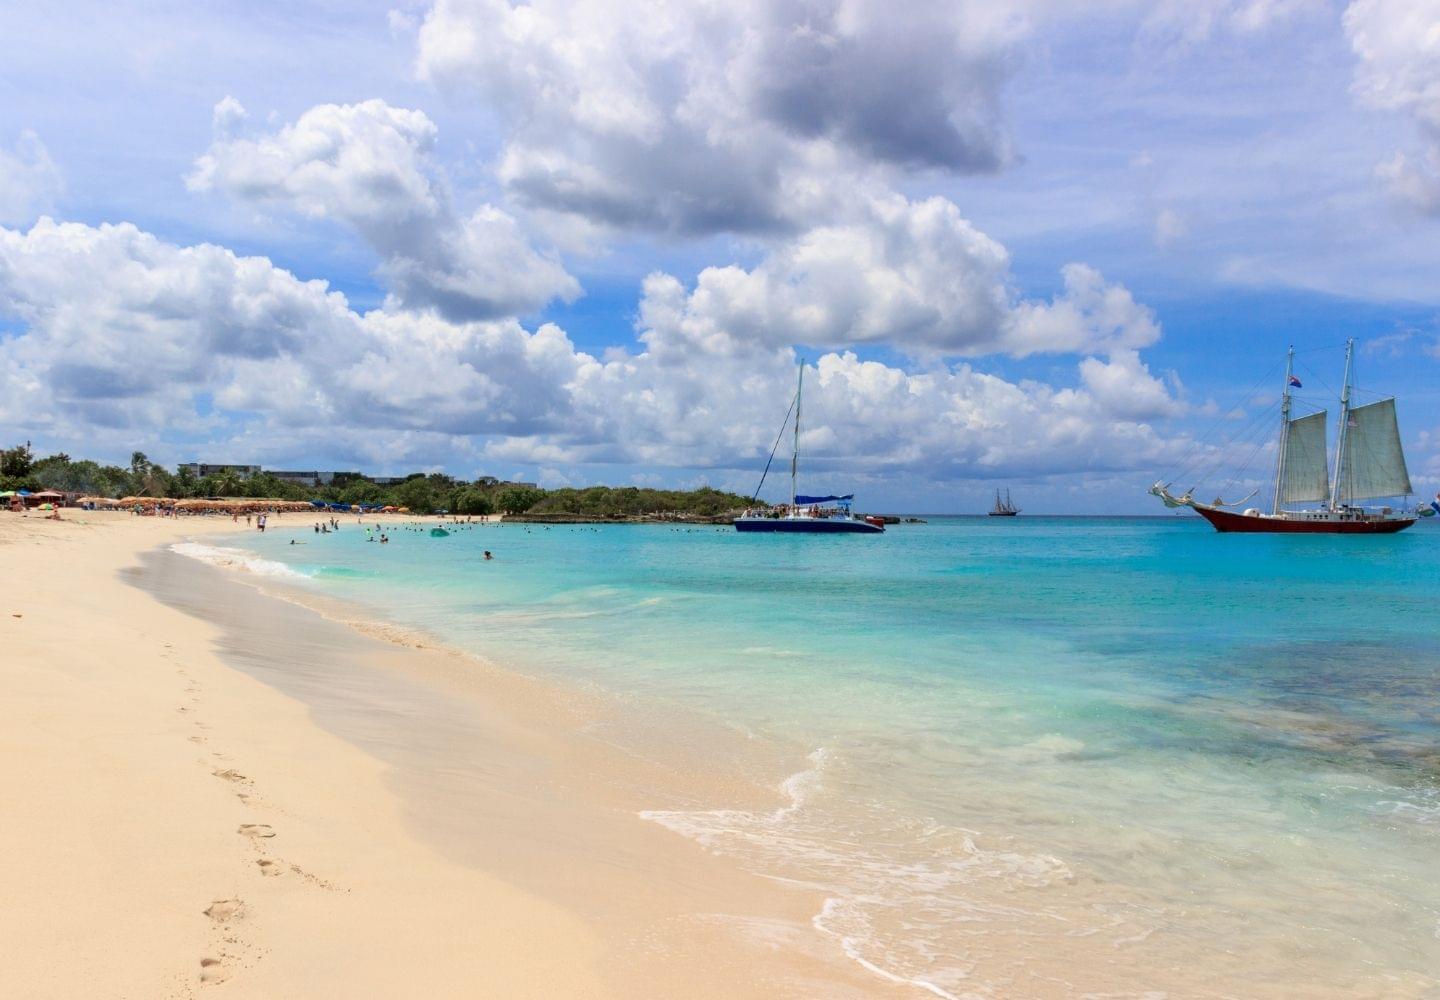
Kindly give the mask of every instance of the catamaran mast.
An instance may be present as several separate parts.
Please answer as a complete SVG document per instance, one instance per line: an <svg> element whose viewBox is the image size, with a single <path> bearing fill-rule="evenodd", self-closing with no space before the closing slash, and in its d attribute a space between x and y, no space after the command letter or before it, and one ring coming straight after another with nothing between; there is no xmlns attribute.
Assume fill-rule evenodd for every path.
<svg viewBox="0 0 1440 1000"><path fill-rule="evenodd" d="M1341 477L1345 467L1344 460L1348 434L1353 353L1354 338L1347 340L1347 347L1344 380L1342 392L1335 466L1329 507L1332 512L1337 510L1342 499L1341 486Z"/></svg>
<svg viewBox="0 0 1440 1000"><path fill-rule="evenodd" d="M792 510L796 507L798 462L798 443L800 431L801 413L801 400L803 389L803 380L804 364L803 359L799 362L797 378L797 389L794 428L791 475L792 484L791 505Z"/></svg>
<svg viewBox="0 0 1440 1000"><path fill-rule="evenodd" d="M1281 508L1283 487L1288 454L1291 405L1291 381L1293 377L1293 365L1294 349L1292 344L1288 352L1281 408L1281 428L1277 455L1272 514L1278 514Z"/></svg>

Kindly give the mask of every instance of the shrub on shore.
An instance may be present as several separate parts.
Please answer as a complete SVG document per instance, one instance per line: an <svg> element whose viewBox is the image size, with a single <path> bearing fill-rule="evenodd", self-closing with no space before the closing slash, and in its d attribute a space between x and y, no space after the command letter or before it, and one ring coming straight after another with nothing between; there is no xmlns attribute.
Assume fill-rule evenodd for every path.
<svg viewBox="0 0 1440 1000"><path fill-rule="evenodd" d="M748 498L707 487L687 491L599 486L550 490L502 483L489 476L466 482L442 473L414 474L399 483L380 485L357 475L339 475L328 485L314 486L280 479L263 472L245 478L231 471L196 479L186 468L172 472L150 461L143 452L133 452L129 468L73 459L64 452L36 459L28 443L0 451L0 490L52 490L113 498L123 496L193 499L210 497L249 498L391 505L423 514L441 510L473 517L495 513L569 514L602 517L640 517L659 513L714 517L752 504Z"/></svg>

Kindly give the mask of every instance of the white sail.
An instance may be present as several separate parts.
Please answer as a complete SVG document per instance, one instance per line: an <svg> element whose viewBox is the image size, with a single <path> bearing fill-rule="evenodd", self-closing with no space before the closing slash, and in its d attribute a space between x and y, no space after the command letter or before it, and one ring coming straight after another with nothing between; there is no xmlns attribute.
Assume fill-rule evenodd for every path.
<svg viewBox="0 0 1440 1000"><path fill-rule="evenodd" d="M1295 503L1329 500L1329 479L1327 466L1326 411L1320 412L1289 421L1289 425L1283 474L1283 481L1280 485L1280 503Z"/></svg>
<svg viewBox="0 0 1440 1000"><path fill-rule="evenodd" d="M1350 420L1338 474L1338 494L1342 501L1354 501L1374 498L1409 495L1412 490L1400 438L1394 400L1387 399L1350 410Z"/></svg>

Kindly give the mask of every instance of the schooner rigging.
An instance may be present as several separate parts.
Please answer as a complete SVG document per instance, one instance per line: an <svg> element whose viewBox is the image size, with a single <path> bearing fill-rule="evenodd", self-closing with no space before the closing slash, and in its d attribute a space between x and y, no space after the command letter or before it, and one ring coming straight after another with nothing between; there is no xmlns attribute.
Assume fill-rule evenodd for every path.
<svg viewBox="0 0 1440 1000"><path fill-rule="evenodd" d="M1236 501L1196 502L1193 488L1177 498L1169 490L1170 483L1157 483L1148 491L1170 507L1191 507L1220 531L1328 533L1392 533L1410 526L1428 509L1384 506L1378 508L1362 506L1361 501L1410 496L1412 488L1402 446L1394 397L1358 406L1352 404L1354 340L1348 341L1333 466L1329 460L1327 434L1329 419L1326 409L1299 417L1292 417L1292 389L1302 386L1294 371L1294 347L1288 352L1281 404L1281 418L1269 512L1251 506L1242 512L1226 509L1238 506L1260 491ZM1319 507L1298 507L1305 504L1323 504Z"/></svg>

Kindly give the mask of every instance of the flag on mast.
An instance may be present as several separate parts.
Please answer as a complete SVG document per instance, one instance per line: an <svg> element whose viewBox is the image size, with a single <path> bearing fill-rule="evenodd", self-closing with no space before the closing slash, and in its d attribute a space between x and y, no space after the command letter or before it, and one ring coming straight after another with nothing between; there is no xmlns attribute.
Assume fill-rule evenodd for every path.
<svg viewBox="0 0 1440 1000"><path fill-rule="evenodd" d="M1296 388L1303 388L1302 383L1300 379L1294 375L1290 375L1288 380L1289 386Z"/></svg>

